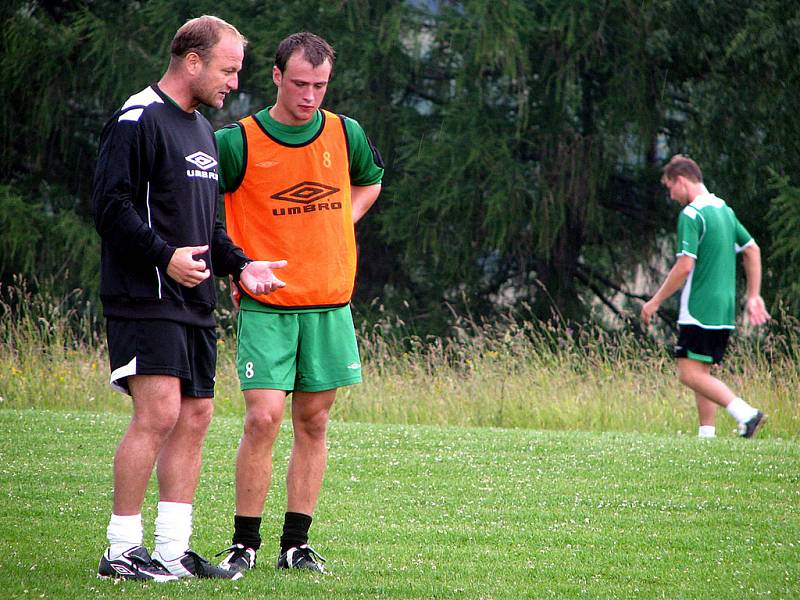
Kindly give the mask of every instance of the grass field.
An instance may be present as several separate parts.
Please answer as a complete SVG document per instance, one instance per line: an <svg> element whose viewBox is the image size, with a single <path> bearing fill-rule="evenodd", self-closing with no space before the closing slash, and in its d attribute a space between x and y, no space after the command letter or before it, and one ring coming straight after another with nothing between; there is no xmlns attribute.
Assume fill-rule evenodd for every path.
<svg viewBox="0 0 800 600"><path fill-rule="evenodd" d="M800 449L794 441L781 439L746 441L727 436L707 443L690 436L366 424L334 422L331 427L329 470L312 531L312 544L328 558L329 576L277 572L272 566L285 498L281 484L292 434L284 429L276 449L276 486L268 501L263 529L265 544L258 568L238 582L186 581L163 585L107 582L94 579L111 503L111 456L129 417L123 414L0 409L0 598L82 598L99 597L174 598L223 597L335 598L800 598ZM209 433L201 482L196 499L194 548L207 556L224 548L230 534L233 499L233 460L241 425L239 417L217 417ZM146 539L151 546L155 496L152 481L144 514Z"/></svg>
<svg viewBox="0 0 800 600"><path fill-rule="evenodd" d="M456 320L452 339L414 337L380 325L359 331L365 383L340 390L332 413L329 469L312 531L312 545L329 559L329 576L277 572L272 568L285 501L282 484L292 434L285 427L276 450L276 486L268 501L262 533L266 541L258 569L239 582L183 581L165 586L97 581L95 574L111 506L113 452L129 420L130 400L110 390L102 329L80 297L52 298L17 286L0 292L0 598L180 597L379 598L800 598L800 320L779 314L770 327L755 335L736 335L721 375L725 381L769 415L768 425L754 442L737 439L732 418L720 411L716 441L696 440L696 413L691 394L677 382L665 338L527 321L478 325ZM234 458L244 412L234 365L234 340L227 334L219 342L216 413L206 445L204 468L196 500L194 548L208 557L227 546L231 534ZM144 512L146 539L151 548L156 493L152 481Z"/></svg>

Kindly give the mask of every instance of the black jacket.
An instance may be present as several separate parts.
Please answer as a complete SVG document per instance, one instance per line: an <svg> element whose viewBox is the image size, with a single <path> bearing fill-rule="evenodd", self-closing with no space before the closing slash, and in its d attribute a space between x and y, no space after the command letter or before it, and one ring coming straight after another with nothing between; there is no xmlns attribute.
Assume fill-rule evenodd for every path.
<svg viewBox="0 0 800 600"><path fill-rule="evenodd" d="M215 283L212 276L194 288L183 287L167 275L166 268L177 247L209 245L210 252L196 257L204 259L214 275L222 276L238 273L247 260L241 249L233 244L217 217L218 193L216 142L210 124L199 112L187 113L175 105L155 84L128 99L102 131L92 201L96 228L102 239L101 281L100 292L106 317L137 319L165 319L201 326L214 326L213 309L216 303Z"/></svg>

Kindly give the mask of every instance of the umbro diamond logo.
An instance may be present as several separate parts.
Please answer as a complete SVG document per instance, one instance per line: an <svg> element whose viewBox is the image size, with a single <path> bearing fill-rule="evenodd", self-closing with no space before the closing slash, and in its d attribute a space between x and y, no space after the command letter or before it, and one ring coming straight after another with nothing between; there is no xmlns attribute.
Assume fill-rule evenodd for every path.
<svg viewBox="0 0 800 600"><path fill-rule="evenodd" d="M339 188L332 187L321 183L309 181L305 181L294 185L271 196L273 199L305 204L316 202L333 194L339 191Z"/></svg>
<svg viewBox="0 0 800 600"><path fill-rule="evenodd" d="M185 157L187 161L206 171L214 167L218 164L214 158L201 151L198 151Z"/></svg>
<svg viewBox="0 0 800 600"><path fill-rule="evenodd" d="M195 169L187 168L186 173L187 177L203 179L208 179L218 181L218 174L211 170L219 164L214 158L201 151L198 151L185 157L186 161L200 168Z"/></svg>

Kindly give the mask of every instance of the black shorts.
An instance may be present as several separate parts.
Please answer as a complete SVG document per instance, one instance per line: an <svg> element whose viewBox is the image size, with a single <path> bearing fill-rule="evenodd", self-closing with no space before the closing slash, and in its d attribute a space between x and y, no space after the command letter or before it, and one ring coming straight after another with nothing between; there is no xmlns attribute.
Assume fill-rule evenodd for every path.
<svg viewBox="0 0 800 600"><path fill-rule="evenodd" d="M726 350L731 331L731 329L706 329L693 325L679 325L679 331L677 344L674 349L674 357L679 358L689 358L700 362L717 364L721 363Z"/></svg>
<svg viewBox="0 0 800 600"><path fill-rule="evenodd" d="M110 383L114 388L129 394L127 376L141 374L154 374L175 376L181 379L181 391L183 395L201 398L213 397L217 346L217 336L214 328L194 326L167 320L132 320L109 318L107 322L107 334L111 373Z"/></svg>

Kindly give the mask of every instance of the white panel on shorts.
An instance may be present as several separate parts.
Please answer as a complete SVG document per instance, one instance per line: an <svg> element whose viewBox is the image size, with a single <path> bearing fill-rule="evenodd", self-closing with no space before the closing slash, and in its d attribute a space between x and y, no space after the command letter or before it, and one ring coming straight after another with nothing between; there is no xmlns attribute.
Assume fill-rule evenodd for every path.
<svg viewBox="0 0 800 600"><path fill-rule="evenodd" d="M132 375L136 375L136 356L134 356L129 363L113 371L110 377L110 384L112 388L125 394L129 394L129 391L117 383L117 381Z"/></svg>

